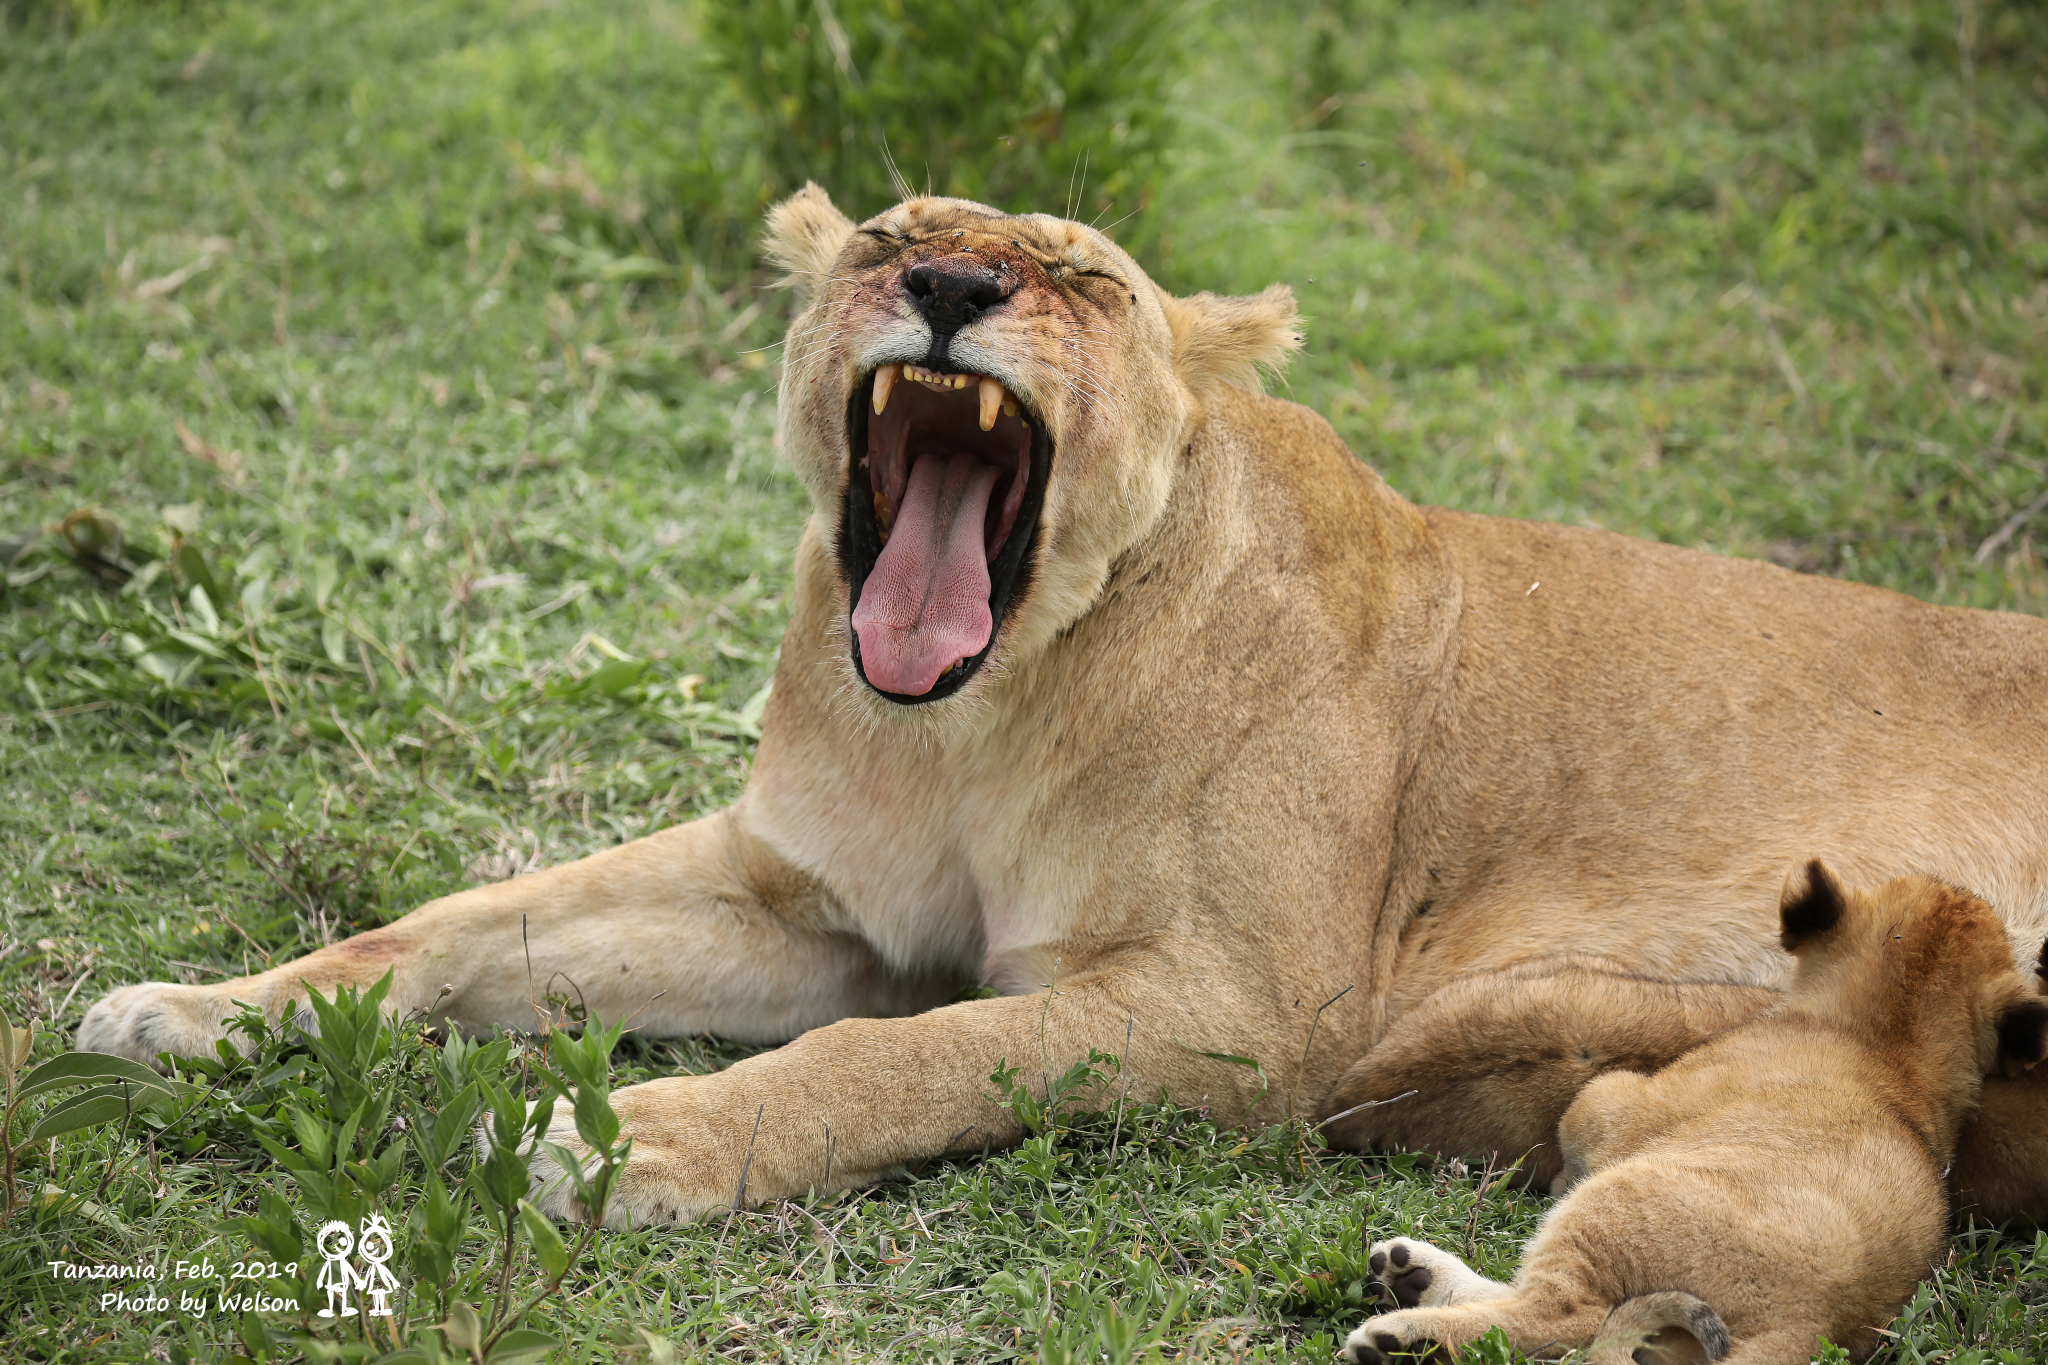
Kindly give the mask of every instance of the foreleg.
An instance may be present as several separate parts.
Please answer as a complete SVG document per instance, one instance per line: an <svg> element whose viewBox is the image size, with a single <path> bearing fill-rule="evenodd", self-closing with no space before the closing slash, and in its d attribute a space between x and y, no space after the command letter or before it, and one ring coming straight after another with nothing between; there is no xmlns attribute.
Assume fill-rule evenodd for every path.
<svg viewBox="0 0 2048 1365"><path fill-rule="evenodd" d="M147 1061L162 1053L209 1052L242 1001L257 1005L274 1021L300 1004L309 988L330 994L342 986L368 987L390 971L395 979L385 1007L400 1012L419 1010L469 1026L535 1027L547 995L567 995L606 1021L635 1016L637 1029L657 1035L712 1033L749 1042L776 1042L848 1015L905 1013L943 1000L955 982L891 973L863 942L834 928L822 890L744 829L739 811L728 810L553 869L447 896L385 925L254 976L203 986L147 983L125 987L94 1004L81 1025L77 1046Z"/></svg>
<svg viewBox="0 0 2048 1365"><path fill-rule="evenodd" d="M1193 966L1157 950L1107 966L1078 966L1053 992L962 1002L907 1018L851 1018L805 1034L789 1045L710 1075L663 1078L626 1089L612 1097L633 1145L606 1220L619 1226L691 1219L742 1202L771 1200L867 1183L902 1165L953 1152L1010 1146L1023 1135L1017 1119L995 1100L990 1073L1007 1060L1037 1088L1096 1049L1119 1057L1124 1070L1113 1091L1152 1099L1160 1090L1206 1101L1226 1121L1241 1117L1257 1092L1242 1069L1210 1060L1194 1050L1231 1051L1245 1045L1212 1029L1237 1008L1208 990L1196 996L1182 989L1185 980L1220 980L1222 968L1209 960ZM579 1215L561 1171L537 1166L535 1202L555 1217ZM575 1153L584 1151L567 1116L558 1118L549 1137ZM1107 1104L1109 1089L1091 1098Z"/></svg>

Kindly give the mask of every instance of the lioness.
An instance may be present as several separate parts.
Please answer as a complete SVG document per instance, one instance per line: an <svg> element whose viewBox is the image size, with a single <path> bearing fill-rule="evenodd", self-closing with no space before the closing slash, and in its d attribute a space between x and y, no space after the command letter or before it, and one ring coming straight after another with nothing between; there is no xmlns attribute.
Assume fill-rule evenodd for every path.
<svg viewBox="0 0 2048 1365"><path fill-rule="evenodd" d="M1783 945L1798 965L1783 1002L1650 1075L1612 1070L1584 1088L1558 1127L1571 1193L1544 1218L1511 1285L1488 1280L1442 1249L1400 1237L1372 1246L1367 1264L1401 1309L1369 1318L1347 1338L1347 1359L1381 1365L1390 1357L1449 1356L1496 1325L1521 1352L1550 1358L1594 1342L1593 1358L1621 1362L1648 1344L1659 1362L1714 1360L1769 1365L1808 1360L1822 1335L1863 1359L1934 1259L1948 1226L1944 1173L1985 1074L1996 1067L2017 1075L2048 1054L2048 998L2014 970L2009 944L1991 907L1950 885L1917 876L1851 893L1819 859L1790 875L1780 900Z"/></svg>
<svg viewBox="0 0 2048 1365"><path fill-rule="evenodd" d="M262 974L212 985L131 984L91 1008L78 1042L134 1057L211 1047L237 998L279 1014L305 991L396 976L388 1004L473 1024L528 1025L532 983L566 975L594 1011L652 1032L794 1042L710 1076L660 1079L617 1094L634 1150L611 1207L621 1222L688 1218L731 1204L750 1154L746 1194L772 1200L824 1183L869 1182L905 1162L1017 1140L1017 1122L988 1098L997 1063L1062 1066L1096 1046L1121 1056L1132 1087L1260 1122L1317 1109L1341 1073L1417 1002L1453 977L1572 952L1639 976L1774 987L1783 974L1763 905L1786 865L1814 850L1861 882L1921 869L1982 890L2029 943L2048 925L2048 623L2015 615L1936 609L1885 591L1593 531L1419 509L1394 493L1309 410L1259 395L1255 376L1300 343L1291 295L1170 297L1102 233L1072 222L933 197L910 200L856 227L810 186L773 210L766 246L804 293L780 370L779 439L814 507L795 556L793 607L747 792L728 809L571 864L439 899L401 919ZM1998 1163L2017 1175L2003 1212L2048 1210L2048 1089L2028 1081ZM1261 1058L1266 1083L1207 1052ZM976 979L997 996L947 1004Z"/></svg>

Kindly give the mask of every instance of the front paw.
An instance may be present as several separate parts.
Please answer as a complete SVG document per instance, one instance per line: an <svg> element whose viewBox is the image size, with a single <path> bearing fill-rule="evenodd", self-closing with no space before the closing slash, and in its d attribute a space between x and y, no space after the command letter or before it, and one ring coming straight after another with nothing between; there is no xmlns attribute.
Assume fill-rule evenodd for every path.
<svg viewBox="0 0 2048 1365"><path fill-rule="evenodd" d="M1436 1342L1421 1335L1421 1326L1407 1311L1371 1317L1350 1334L1341 1353L1344 1359L1360 1365L1419 1365L1422 1361L1434 1365L1449 1365L1453 1355Z"/></svg>
<svg viewBox="0 0 2048 1365"><path fill-rule="evenodd" d="M604 1206L604 1226L620 1229L691 1221L732 1208L735 1190L715 1171L719 1158L707 1147L695 1150L685 1135L691 1126L677 1115L637 1113L621 1106L621 1139L633 1138L627 1161L614 1173ZM529 1152L529 1202L552 1219L569 1224L588 1221L590 1214L577 1193L574 1180L557 1158L535 1143ZM567 1104L560 1104L543 1139L582 1165L586 1185L599 1175L597 1160L591 1148L578 1136Z"/></svg>
<svg viewBox="0 0 2048 1365"><path fill-rule="evenodd" d="M79 1027L76 1046L79 1051L107 1053L152 1065L159 1053L167 1052L181 1056L213 1054L215 1042L228 1035L224 1022L237 1011L234 1003L210 988L151 982L123 987L92 1005Z"/></svg>

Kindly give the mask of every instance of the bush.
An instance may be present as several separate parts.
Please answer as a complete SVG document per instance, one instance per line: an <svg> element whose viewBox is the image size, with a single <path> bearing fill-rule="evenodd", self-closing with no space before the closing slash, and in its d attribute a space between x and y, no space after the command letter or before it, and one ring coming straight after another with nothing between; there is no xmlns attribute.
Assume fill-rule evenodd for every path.
<svg viewBox="0 0 2048 1365"><path fill-rule="evenodd" d="M763 127L768 161L785 190L816 179L856 218L874 212L901 196L894 169L911 188L975 199L1012 211L1073 211L1083 218L1130 215L1148 206L1171 131L1169 96L1183 65L1190 7L1186 0L759 0L709 7L705 34Z"/></svg>

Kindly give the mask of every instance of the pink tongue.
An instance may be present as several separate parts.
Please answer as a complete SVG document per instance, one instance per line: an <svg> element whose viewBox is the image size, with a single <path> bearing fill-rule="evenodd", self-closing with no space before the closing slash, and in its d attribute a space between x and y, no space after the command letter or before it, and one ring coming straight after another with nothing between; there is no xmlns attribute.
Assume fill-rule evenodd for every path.
<svg viewBox="0 0 2048 1365"><path fill-rule="evenodd" d="M954 661L978 654L988 644L992 630L984 531L988 506L999 475L997 468L969 454L946 457L927 455L916 460L888 539L864 585L852 622L860 643L862 668L868 680L880 690L900 695L923 696Z"/></svg>

